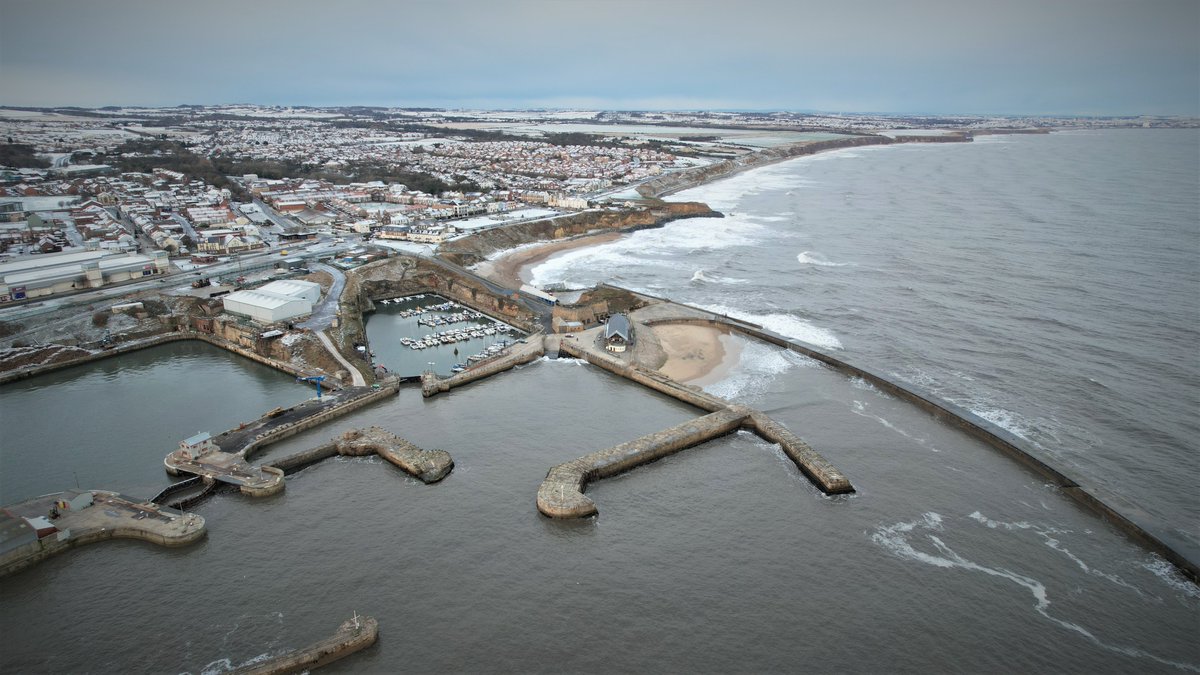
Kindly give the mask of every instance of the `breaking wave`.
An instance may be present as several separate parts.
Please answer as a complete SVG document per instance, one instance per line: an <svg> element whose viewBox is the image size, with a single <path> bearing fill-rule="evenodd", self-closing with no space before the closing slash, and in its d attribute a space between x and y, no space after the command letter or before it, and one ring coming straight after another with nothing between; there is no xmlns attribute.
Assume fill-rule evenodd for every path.
<svg viewBox="0 0 1200 675"><path fill-rule="evenodd" d="M851 263L832 262L819 253L811 251L802 251L796 258L801 264L805 264L824 267L841 267L849 265Z"/></svg>

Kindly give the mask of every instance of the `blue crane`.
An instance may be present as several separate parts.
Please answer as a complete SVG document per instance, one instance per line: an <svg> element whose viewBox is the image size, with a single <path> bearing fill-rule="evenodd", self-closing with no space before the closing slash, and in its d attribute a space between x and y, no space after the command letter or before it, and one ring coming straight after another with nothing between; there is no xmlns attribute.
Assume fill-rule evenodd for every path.
<svg viewBox="0 0 1200 675"><path fill-rule="evenodd" d="M317 398L320 399L322 394L321 384L324 380L326 376L322 375L323 376L300 377L296 378L298 382L308 382L316 384Z"/></svg>

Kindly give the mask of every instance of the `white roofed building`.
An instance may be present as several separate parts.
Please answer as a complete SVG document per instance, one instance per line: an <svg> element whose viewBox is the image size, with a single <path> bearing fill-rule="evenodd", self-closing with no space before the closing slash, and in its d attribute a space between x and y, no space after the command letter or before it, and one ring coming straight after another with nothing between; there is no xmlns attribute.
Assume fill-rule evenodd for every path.
<svg viewBox="0 0 1200 675"><path fill-rule="evenodd" d="M315 303L319 301L321 292L319 284L300 280L279 280L267 284L257 289L237 291L223 297L224 310L233 314L245 316L255 321L266 324L275 323L310 314Z"/></svg>

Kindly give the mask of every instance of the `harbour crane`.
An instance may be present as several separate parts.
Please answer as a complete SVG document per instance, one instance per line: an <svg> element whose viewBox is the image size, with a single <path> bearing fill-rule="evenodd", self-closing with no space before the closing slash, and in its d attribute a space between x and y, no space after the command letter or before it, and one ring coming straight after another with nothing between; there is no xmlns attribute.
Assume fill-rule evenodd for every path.
<svg viewBox="0 0 1200 675"><path fill-rule="evenodd" d="M320 399L322 395L322 383L326 376L322 375L320 376L300 377L296 378L298 382L304 382L315 383L316 385L317 398Z"/></svg>

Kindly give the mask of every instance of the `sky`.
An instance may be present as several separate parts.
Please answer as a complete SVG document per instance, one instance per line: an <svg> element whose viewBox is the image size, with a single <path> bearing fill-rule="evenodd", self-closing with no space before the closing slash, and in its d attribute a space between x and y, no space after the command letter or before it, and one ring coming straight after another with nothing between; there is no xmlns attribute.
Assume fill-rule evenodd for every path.
<svg viewBox="0 0 1200 675"><path fill-rule="evenodd" d="M1200 0L859 0L853 3L803 0L447 0L426 1L294 0L0 0L0 106L65 106L217 104L422 106L456 108L572 108L621 110L696 109L1028 115L1200 115Z"/></svg>

